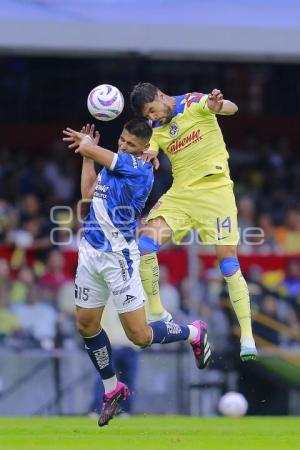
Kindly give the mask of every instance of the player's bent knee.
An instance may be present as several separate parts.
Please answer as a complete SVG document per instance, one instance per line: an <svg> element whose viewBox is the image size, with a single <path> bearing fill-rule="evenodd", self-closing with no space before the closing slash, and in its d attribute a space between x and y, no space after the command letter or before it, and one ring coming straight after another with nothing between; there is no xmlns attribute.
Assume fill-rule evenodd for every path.
<svg viewBox="0 0 300 450"><path fill-rule="evenodd" d="M83 336L92 336L98 333L99 331L100 324L96 322L94 321L96 320L91 320L87 317L82 317L78 316L76 321L77 329L80 335Z"/></svg>
<svg viewBox="0 0 300 450"><path fill-rule="evenodd" d="M140 239L145 237L153 241L153 245L158 247L154 251L158 251L159 247L166 242L170 240L172 236L172 231L171 229L163 217L158 217L150 220L146 224L141 230L141 237ZM147 248L150 245L148 240L146 244Z"/></svg>
<svg viewBox="0 0 300 450"><path fill-rule="evenodd" d="M235 274L240 268L238 258L234 257L229 257L231 258L226 258L221 260L220 263L220 269L224 277L229 277Z"/></svg>
<svg viewBox="0 0 300 450"><path fill-rule="evenodd" d="M148 345L152 342L151 341L152 336L150 328L146 327L148 328L143 329L131 330L127 330L126 333L129 340L134 344L138 346L143 347Z"/></svg>

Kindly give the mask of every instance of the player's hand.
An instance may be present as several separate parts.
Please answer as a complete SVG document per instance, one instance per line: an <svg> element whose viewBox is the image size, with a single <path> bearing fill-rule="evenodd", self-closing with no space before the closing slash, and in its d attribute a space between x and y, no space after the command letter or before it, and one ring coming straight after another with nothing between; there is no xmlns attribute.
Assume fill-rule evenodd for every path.
<svg viewBox="0 0 300 450"><path fill-rule="evenodd" d="M154 152L150 150L145 150L141 156L144 162L151 162L153 166L153 167L156 171L159 167L160 165L160 163L157 157L157 152Z"/></svg>
<svg viewBox="0 0 300 450"><path fill-rule="evenodd" d="M93 144L96 145L98 145L100 137L100 133L96 130L95 131L95 126L94 124L90 125L91 124L86 124L86 125L82 127L81 132L82 133L88 136L93 140Z"/></svg>
<svg viewBox="0 0 300 450"><path fill-rule="evenodd" d="M207 105L209 109L215 113L219 113L222 109L223 105L223 95L221 91L217 89L213 89L213 91L209 94L208 95Z"/></svg>
<svg viewBox="0 0 300 450"><path fill-rule="evenodd" d="M77 149L84 138L86 138L86 134L81 132L78 132L70 128L66 128L63 132L64 135L63 140L64 141L68 143L69 143L68 148L73 149Z"/></svg>
<svg viewBox="0 0 300 450"><path fill-rule="evenodd" d="M70 128L63 130L64 138L63 136L63 141L69 143L68 148L75 149L75 153L81 153L83 157L81 146L83 144L87 144L97 145L100 139L100 135L98 131L95 131L95 126L87 124L81 128L81 132L78 132Z"/></svg>

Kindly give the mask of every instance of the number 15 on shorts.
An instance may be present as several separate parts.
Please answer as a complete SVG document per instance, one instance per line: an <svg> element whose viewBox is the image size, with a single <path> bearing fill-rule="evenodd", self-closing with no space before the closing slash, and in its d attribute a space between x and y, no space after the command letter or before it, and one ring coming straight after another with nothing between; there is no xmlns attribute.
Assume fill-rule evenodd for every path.
<svg viewBox="0 0 300 450"><path fill-rule="evenodd" d="M217 228L218 240L222 240L226 238L231 232L232 226L231 222L231 218L232 217L228 216L224 219L219 217L217 219Z"/></svg>
<svg viewBox="0 0 300 450"><path fill-rule="evenodd" d="M89 297L89 293L90 289L85 287L81 287L76 284L75 285L75 298L79 300L88 301Z"/></svg>

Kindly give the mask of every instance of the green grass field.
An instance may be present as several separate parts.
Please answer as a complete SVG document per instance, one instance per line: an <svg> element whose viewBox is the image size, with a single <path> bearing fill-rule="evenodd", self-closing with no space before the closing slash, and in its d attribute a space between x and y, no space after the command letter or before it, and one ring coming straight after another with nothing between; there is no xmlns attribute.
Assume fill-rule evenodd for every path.
<svg viewBox="0 0 300 450"><path fill-rule="evenodd" d="M88 418L5 418L0 418L0 446L1 450L127 450L203 450L300 450L300 418L262 417L235 419L220 418L170 417L145 416L126 419L114 419L106 428L98 428L96 420Z"/></svg>

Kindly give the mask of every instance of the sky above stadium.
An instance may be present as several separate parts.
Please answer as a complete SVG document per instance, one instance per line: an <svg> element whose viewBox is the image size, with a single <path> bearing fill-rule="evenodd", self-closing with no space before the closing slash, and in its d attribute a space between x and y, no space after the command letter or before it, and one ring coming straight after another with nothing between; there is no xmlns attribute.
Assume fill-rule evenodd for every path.
<svg viewBox="0 0 300 450"><path fill-rule="evenodd" d="M26 19L69 21L105 21L121 23L125 21L145 23L191 23L228 25L232 24L240 26L259 26L268 27L281 26L298 27L300 20L300 0L287 0L283 2L278 0L188 0L183 2L179 0L75 0L1 0L0 17Z"/></svg>

